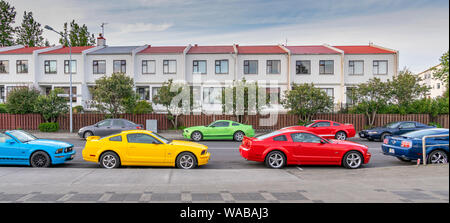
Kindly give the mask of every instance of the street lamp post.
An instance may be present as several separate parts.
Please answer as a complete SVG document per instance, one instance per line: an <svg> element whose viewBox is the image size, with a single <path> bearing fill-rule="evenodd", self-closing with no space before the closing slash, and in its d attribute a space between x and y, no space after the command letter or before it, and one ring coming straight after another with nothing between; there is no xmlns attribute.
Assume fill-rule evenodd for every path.
<svg viewBox="0 0 450 223"><path fill-rule="evenodd" d="M70 117L70 133L73 133L73 113L72 94L73 96L72 87L72 56L71 43L65 34L61 32L58 32L51 27L47 25L44 28L48 30L52 31L62 36L66 41L69 47L69 76L70 81L69 92L69 99L70 107L69 111Z"/></svg>

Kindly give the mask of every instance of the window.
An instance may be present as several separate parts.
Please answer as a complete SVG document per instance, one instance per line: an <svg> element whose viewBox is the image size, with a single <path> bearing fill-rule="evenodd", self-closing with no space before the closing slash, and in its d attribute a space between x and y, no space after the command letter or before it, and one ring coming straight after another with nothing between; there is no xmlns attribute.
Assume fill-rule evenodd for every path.
<svg viewBox="0 0 450 223"><path fill-rule="evenodd" d="M176 60L164 60L163 63L163 73L166 74L176 74L176 70L178 69L176 69L177 63L176 65Z"/></svg>
<svg viewBox="0 0 450 223"><path fill-rule="evenodd" d="M112 137L108 140L111 141L118 142L122 142L122 136L120 135L118 136Z"/></svg>
<svg viewBox="0 0 450 223"><path fill-rule="evenodd" d="M70 66L72 75L73 73L74 75L77 71L77 62L76 60L72 60ZM69 60L65 60L64 63L64 72L65 74L69 74L70 73L69 70Z"/></svg>
<svg viewBox="0 0 450 223"><path fill-rule="evenodd" d="M114 60L113 63L113 73L126 73L126 60Z"/></svg>
<svg viewBox="0 0 450 223"><path fill-rule="evenodd" d="M281 68L281 61L279 60L267 60L267 74L280 74Z"/></svg>
<svg viewBox="0 0 450 223"><path fill-rule="evenodd" d="M57 61L55 60L45 60L44 62L45 74L56 74L57 72Z"/></svg>
<svg viewBox="0 0 450 223"><path fill-rule="evenodd" d="M123 120L119 119L115 119L114 121L113 119L113 126L118 127L123 127L127 126L127 123Z"/></svg>
<svg viewBox="0 0 450 223"><path fill-rule="evenodd" d="M374 60L373 63L373 74L376 75L386 75L387 73L387 62L385 59L384 61L378 60Z"/></svg>
<svg viewBox="0 0 450 223"><path fill-rule="evenodd" d="M332 60L320 60L319 63L319 74L334 74L334 61Z"/></svg>
<svg viewBox="0 0 450 223"><path fill-rule="evenodd" d="M347 87L346 92L346 103L349 105L353 105L353 98L352 100L354 88L352 87Z"/></svg>
<svg viewBox="0 0 450 223"><path fill-rule="evenodd" d="M340 126L340 124L338 123L333 123L333 126Z"/></svg>
<svg viewBox="0 0 450 223"><path fill-rule="evenodd" d="M287 141L287 137L284 135L279 135L281 136L274 137L273 140L274 141Z"/></svg>
<svg viewBox="0 0 450 223"><path fill-rule="evenodd" d="M216 122L210 125L210 127L229 127L229 122L221 121L217 121L219 122Z"/></svg>
<svg viewBox="0 0 450 223"><path fill-rule="evenodd" d="M9 73L9 61L5 60L0 60L0 73L5 74Z"/></svg>
<svg viewBox="0 0 450 223"><path fill-rule="evenodd" d="M296 61L296 74L311 74L311 61L309 60L299 60L301 61Z"/></svg>
<svg viewBox="0 0 450 223"><path fill-rule="evenodd" d="M363 75L364 71L364 61L360 60L356 60L352 61L349 61L349 74L352 75Z"/></svg>
<svg viewBox="0 0 450 223"><path fill-rule="evenodd" d="M11 137L5 134L1 133L0 134L0 143L6 143L6 141L12 139Z"/></svg>
<svg viewBox="0 0 450 223"><path fill-rule="evenodd" d="M228 74L228 60L216 60L215 63L215 73L218 74Z"/></svg>
<svg viewBox="0 0 450 223"><path fill-rule="evenodd" d="M258 74L258 60L244 60L244 74Z"/></svg>
<svg viewBox="0 0 450 223"><path fill-rule="evenodd" d="M404 123L399 126L399 128L415 128L416 127L415 123L411 122L406 122L408 123Z"/></svg>
<svg viewBox="0 0 450 223"><path fill-rule="evenodd" d="M106 61L104 60L94 60L93 63L93 74L106 74Z"/></svg>
<svg viewBox="0 0 450 223"><path fill-rule="evenodd" d="M77 98L76 96L77 92L77 88L76 87L72 87L72 102L77 102ZM58 89L58 88L63 90L65 94L70 94L70 87L54 87L54 89ZM66 97L67 101L69 101L69 97Z"/></svg>
<svg viewBox="0 0 450 223"><path fill-rule="evenodd" d="M99 122L97 125L97 127L106 127L111 126L112 122L112 120L106 120Z"/></svg>
<svg viewBox="0 0 450 223"><path fill-rule="evenodd" d="M240 124L238 123L232 123L232 126L240 126Z"/></svg>
<svg viewBox="0 0 450 223"><path fill-rule="evenodd" d="M294 142L311 143L320 143L322 139L320 137L307 133L293 133L295 134L291 134L292 139Z"/></svg>
<svg viewBox="0 0 450 223"><path fill-rule="evenodd" d="M26 60L17 60L16 63L16 72L19 73L28 73L28 61Z"/></svg>
<svg viewBox="0 0 450 223"><path fill-rule="evenodd" d="M156 62L153 60L143 60L142 63L142 74L155 74L156 72Z"/></svg>
<svg viewBox="0 0 450 223"><path fill-rule="evenodd" d="M334 99L334 88L321 88L321 90L325 92L328 96Z"/></svg>
<svg viewBox="0 0 450 223"><path fill-rule="evenodd" d="M4 103L5 101L6 96L5 93L5 88L4 86L0 86L0 103Z"/></svg>
<svg viewBox="0 0 450 223"><path fill-rule="evenodd" d="M152 87L152 101L154 97L158 95L159 91L161 88L162 87Z"/></svg>
<svg viewBox="0 0 450 223"><path fill-rule="evenodd" d="M315 123L312 127L329 127L331 125L330 122L319 122Z"/></svg>
<svg viewBox="0 0 450 223"><path fill-rule="evenodd" d="M137 87L137 92L139 96L139 99L142 100L148 100L146 101L150 100L150 87Z"/></svg>
<svg viewBox="0 0 450 223"><path fill-rule="evenodd" d="M276 99L276 101L274 101L274 104L279 104L280 100L280 88L266 88L266 97L272 104L272 102L274 96Z"/></svg>
<svg viewBox="0 0 450 223"><path fill-rule="evenodd" d="M206 104L221 104L222 100L222 88L218 87L205 87L207 88L203 88L203 103Z"/></svg>
<svg viewBox="0 0 450 223"><path fill-rule="evenodd" d="M194 60L193 63L193 73L196 74L206 74L207 72L207 65L206 60Z"/></svg>
<svg viewBox="0 0 450 223"><path fill-rule="evenodd" d="M160 144L162 143L153 137L149 135L145 134L128 134L127 137L128 142L131 143L136 143L153 144Z"/></svg>

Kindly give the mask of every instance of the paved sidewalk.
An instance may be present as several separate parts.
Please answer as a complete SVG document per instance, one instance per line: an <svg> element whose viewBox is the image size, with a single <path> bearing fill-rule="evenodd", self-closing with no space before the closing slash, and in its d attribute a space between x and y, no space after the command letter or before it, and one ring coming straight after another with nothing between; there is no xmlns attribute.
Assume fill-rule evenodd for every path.
<svg viewBox="0 0 450 223"><path fill-rule="evenodd" d="M295 167L287 168L281 170L265 169L212 170L204 169L183 170L171 168L124 168L109 170L98 168L87 169L58 167L45 169L21 168L14 167L6 168L0 168L0 202L175 202L180 203L203 202L244 202L283 203L292 202L296 203L373 202L384 203L388 202L401 203L422 202L449 203L449 170L448 165L430 165L418 167L414 166L375 168L365 168L354 170L349 170L338 167L334 168L301 170Z"/></svg>

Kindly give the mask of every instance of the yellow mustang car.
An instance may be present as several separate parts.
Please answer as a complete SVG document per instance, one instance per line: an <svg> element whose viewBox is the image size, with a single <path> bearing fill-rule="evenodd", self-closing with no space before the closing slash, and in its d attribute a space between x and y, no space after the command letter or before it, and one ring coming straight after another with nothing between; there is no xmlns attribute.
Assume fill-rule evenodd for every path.
<svg viewBox="0 0 450 223"><path fill-rule="evenodd" d="M208 147L198 143L175 140L169 140L153 132L145 130L129 130L117 134L104 137L94 136L88 137L84 150L82 152L83 159L86 161L99 163L101 167L110 169L122 166L175 166L179 168L188 169L207 164L210 158L210 153L207 152Z"/></svg>

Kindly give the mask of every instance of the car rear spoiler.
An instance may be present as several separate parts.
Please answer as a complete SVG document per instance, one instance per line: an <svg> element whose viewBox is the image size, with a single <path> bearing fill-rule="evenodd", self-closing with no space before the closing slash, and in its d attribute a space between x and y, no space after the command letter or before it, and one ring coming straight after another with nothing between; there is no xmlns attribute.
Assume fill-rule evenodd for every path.
<svg viewBox="0 0 450 223"><path fill-rule="evenodd" d="M87 138L86 141L89 141L98 140L102 137L98 136L91 136Z"/></svg>

